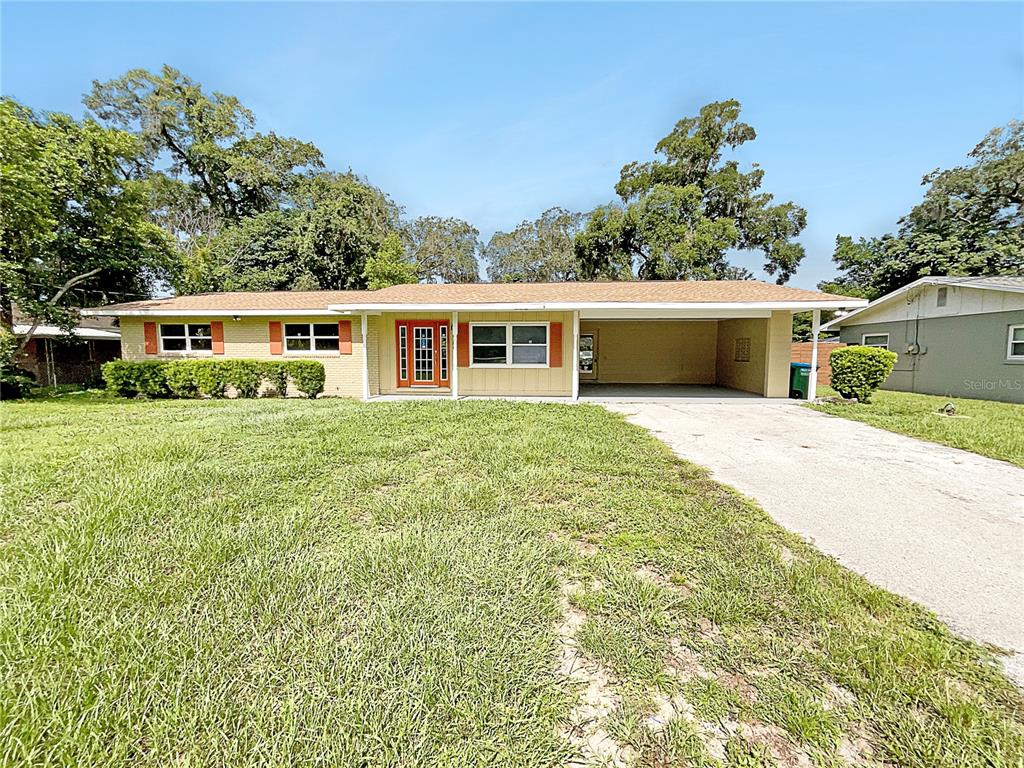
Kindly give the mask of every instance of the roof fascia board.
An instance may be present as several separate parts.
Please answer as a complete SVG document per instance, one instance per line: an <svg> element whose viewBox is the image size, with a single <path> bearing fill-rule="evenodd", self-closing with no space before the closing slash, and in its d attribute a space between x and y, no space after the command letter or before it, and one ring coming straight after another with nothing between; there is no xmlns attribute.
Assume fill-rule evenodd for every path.
<svg viewBox="0 0 1024 768"><path fill-rule="evenodd" d="M717 310L740 309L801 311L815 309L836 309L866 306L866 300L853 298L846 300L799 301L783 302L558 302L454 303L392 303L336 304L328 305L328 309L335 312L350 311L386 311L396 312L419 311L500 311L522 310L526 311L547 310L673 310Z"/></svg>
<svg viewBox="0 0 1024 768"><path fill-rule="evenodd" d="M287 309L236 310L214 309L201 310L197 309L149 309L115 310L99 308L83 309L80 314L87 316L136 317L229 317L237 316L242 317L319 316L324 317L334 313L325 307L320 309L305 309L301 310Z"/></svg>

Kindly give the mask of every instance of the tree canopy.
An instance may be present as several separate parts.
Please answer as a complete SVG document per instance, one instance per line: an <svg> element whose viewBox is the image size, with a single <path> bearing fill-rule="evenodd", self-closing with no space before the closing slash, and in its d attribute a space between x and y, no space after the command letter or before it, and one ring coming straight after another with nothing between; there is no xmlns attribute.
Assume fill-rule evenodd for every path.
<svg viewBox="0 0 1024 768"><path fill-rule="evenodd" d="M744 172L737 161L724 159L725 153L757 138L753 127L740 121L740 102L731 100L704 105L697 116L684 118L654 148L660 159L624 165L616 191L622 202L597 209L591 215L583 232L576 238L576 251L581 275L613 279L623 277L627 268L643 279L705 279L742 277L750 274L732 267L726 258L729 250L758 250L764 254L764 269L780 283L787 282L804 256L803 247L794 241L806 225L806 211L792 202L775 204L772 194L760 191L765 171L756 165Z"/></svg>
<svg viewBox="0 0 1024 768"><path fill-rule="evenodd" d="M1024 214L1021 207L1024 194L1024 122L1012 121L1006 126L993 129L969 154L970 164L946 170L935 170L925 176L921 183L927 187L923 200L900 220L897 233L871 238L837 237L833 259L842 274L833 283L833 288L847 293L855 291L870 298L876 298L928 275L1024 275Z"/></svg>
<svg viewBox="0 0 1024 768"><path fill-rule="evenodd" d="M400 237L397 233L393 232L387 235L378 251L366 260L363 275L368 289L375 290L395 285L413 283L417 282L417 274L415 265L406 259L405 248Z"/></svg>
<svg viewBox="0 0 1024 768"><path fill-rule="evenodd" d="M511 232L496 232L485 247L484 252L489 280L495 282L532 282L578 280L579 271L574 246L574 238L581 229L583 216L559 207L546 210L537 220L523 222Z"/></svg>
<svg viewBox="0 0 1024 768"><path fill-rule="evenodd" d="M169 264L170 245L161 230L147 219L148 199L143 183L123 178L123 168L138 158L136 139L126 132L104 128L91 120L77 121L64 114L38 114L10 99L0 99L0 158L4 179L0 192L0 326L11 329L14 305L35 321L73 327L75 306L146 297L154 280L163 276Z"/></svg>
<svg viewBox="0 0 1024 768"><path fill-rule="evenodd" d="M409 243L410 251L420 280L428 282L462 283L479 281L478 255L480 251L479 231L466 221L456 218L443 218L435 216L424 216L416 219L405 227L405 235Z"/></svg>

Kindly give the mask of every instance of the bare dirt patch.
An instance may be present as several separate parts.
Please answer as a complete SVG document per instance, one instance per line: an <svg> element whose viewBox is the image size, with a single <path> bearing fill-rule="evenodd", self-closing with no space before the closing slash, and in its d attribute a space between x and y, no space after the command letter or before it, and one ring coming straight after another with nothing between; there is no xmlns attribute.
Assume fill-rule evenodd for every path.
<svg viewBox="0 0 1024 768"><path fill-rule="evenodd" d="M575 636L586 620L586 614L571 603L569 597L580 589L577 582L566 582L561 585L560 606L563 618L556 626L558 649L558 673L578 684L582 688L579 701L570 714L569 721L561 734L577 747L584 764L595 763L616 768L628 766L636 756L631 746L619 744L604 726L604 722L620 705L620 699L611 687L612 673L605 667L586 656L578 647ZM580 761L573 759L568 765L580 765Z"/></svg>
<svg viewBox="0 0 1024 768"><path fill-rule="evenodd" d="M813 764L806 750L791 740L786 731L779 727L758 721L742 721L739 726L738 733L748 744L763 746L781 768L813 768Z"/></svg>

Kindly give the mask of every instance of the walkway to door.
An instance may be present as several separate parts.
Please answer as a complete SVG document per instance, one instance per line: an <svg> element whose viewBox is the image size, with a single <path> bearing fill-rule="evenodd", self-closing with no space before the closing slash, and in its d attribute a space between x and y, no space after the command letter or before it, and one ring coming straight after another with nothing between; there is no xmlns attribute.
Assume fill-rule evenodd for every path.
<svg viewBox="0 0 1024 768"><path fill-rule="evenodd" d="M601 403L634 403L655 402L664 404L675 403L701 402L706 403L760 400L767 400L763 396L739 390L713 385L646 384L588 384L580 383L580 400Z"/></svg>

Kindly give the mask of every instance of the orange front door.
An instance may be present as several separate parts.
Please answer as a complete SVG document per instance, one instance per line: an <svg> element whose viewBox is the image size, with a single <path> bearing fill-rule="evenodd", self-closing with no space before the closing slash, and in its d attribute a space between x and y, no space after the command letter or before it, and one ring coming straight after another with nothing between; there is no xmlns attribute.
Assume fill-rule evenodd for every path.
<svg viewBox="0 0 1024 768"><path fill-rule="evenodd" d="M450 374L449 335L449 324L445 321L396 321L396 349L397 379L399 387L433 387L448 386Z"/></svg>

